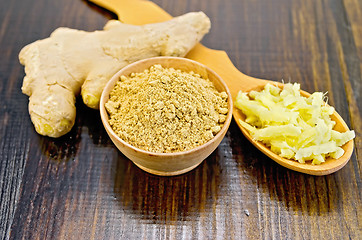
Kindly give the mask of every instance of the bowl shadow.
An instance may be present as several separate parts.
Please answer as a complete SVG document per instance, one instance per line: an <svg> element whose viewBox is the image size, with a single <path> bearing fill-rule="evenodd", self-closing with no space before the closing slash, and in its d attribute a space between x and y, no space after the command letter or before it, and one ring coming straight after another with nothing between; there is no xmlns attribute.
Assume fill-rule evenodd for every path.
<svg viewBox="0 0 362 240"><path fill-rule="evenodd" d="M195 169L187 173L178 176L168 177L153 175L140 169L123 155L119 152L119 157L117 161L117 167L114 182L114 191L117 202L121 208L133 217L154 224L167 224L176 222L193 220L197 219L201 212L206 211L216 202L219 191L220 170L217 166L219 159L215 151Z"/></svg>

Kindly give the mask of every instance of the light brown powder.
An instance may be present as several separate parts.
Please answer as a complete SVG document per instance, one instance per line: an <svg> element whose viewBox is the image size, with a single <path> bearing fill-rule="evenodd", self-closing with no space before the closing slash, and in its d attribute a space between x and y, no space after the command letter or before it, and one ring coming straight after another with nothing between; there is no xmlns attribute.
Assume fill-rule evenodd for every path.
<svg viewBox="0 0 362 240"><path fill-rule="evenodd" d="M183 151L191 149L203 144L213 138L221 129L228 113L226 92L218 92L215 88L210 80L202 78L199 74L183 72L172 68L164 68L160 65L154 65L143 72L131 74L129 77L121 76L111 93L108 101L105 105L109 115L109 122L112 128L120 138L134 146L147 151L165 153Z"/></svg>

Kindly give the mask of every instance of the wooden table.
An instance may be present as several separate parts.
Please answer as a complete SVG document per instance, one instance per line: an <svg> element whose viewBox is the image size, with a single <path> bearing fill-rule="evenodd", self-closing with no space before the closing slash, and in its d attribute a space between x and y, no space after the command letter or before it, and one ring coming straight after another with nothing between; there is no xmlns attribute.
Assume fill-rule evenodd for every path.
<svg viewBox="0 0 362 240"><path fill-rule="evenodd" d="M91 31L102 28L108 19L113 19L115 15L86 1L76 0L51 1L43 0L23 0L9 1L1 0L0 17L0 47L1 51L0 72L0 239L260 239L362 239L362 197L361 187L362 113L362 3L358 0L293 0L262 0L154 1L174 17L190 11L204 11L212 21L211 32L201 41L206 47L225 50L236 67L246 74L258 78L299 82L304 90L328 92L329 103L334 106L350 127L356 131L355 148L352 158L344 168L334 174L318 177L298 173L280 166L261 153L246 140L234 121L223 141L214 153L196 169L184 175L173 177L160 177L148 174L138 168L114 147L102 126L98 111L87 109L78 98L76 124L69 134L56 140L41 136L35 132L27 111L28 98L20 91L24 71L17 58L20 49L30 42L47 37L57 27L64 26Z"/></svg>

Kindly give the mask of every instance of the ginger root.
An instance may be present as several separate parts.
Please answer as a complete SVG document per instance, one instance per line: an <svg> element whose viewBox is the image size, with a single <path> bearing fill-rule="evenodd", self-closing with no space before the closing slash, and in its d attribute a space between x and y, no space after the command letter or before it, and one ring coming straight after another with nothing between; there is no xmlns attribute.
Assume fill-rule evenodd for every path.
<svg viewBox="0 0 362 240"><path fill-rule="evenodd" d="M141 59L157 56L176 56L183 57L196 45L209 30L210 26L210 19L202 12L194 12L177 17L165 22L138 26L124 24L116 20L110 20L105 26L103 30L88 32L66 28L58 28L48 38L39 40L24 47L19 54L20 63L24 65L26 75L23 81L22 92L29 96L29 114L37 132L42 135L53 137L59 137L69 132L74 125L76 113L75 104L76 96L81 94L84 103L91 108L98 109L101 93L108 80L120 69L128 64Z"/></svg>

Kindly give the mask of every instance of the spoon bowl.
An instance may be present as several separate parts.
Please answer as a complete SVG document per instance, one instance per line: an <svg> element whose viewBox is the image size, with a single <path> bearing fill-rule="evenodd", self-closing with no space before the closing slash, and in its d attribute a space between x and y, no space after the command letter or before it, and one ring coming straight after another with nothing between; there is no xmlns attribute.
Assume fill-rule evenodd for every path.
<svg viewBox="0 0 362 240"><path fill-rule="evenodd" d="M283 166L296 171L313 175L324 175L332 173L342 168L347 163L350 158L353 151L353 140L351 140L342 146L344 153L340 158L336 159L330 157L326 158L325 162L319 165L312 165L311 162L301 163L295 160L284 158L271 151L270 148L266 147L262 142L254 140L248 131L240 124L240 120L245 122L245 116L242 111L238 109L234 105L233 112L233 116L237 124L246 138L259 150L279 164ZM334 129L340 132L344 132L349 130L348 126L343 120L341 116L335 111L331 116L331 119L336 122ZM254 90L261 91L267 83L271 83L278 86L279 88L283 88L284 84L280 83L253 78L248 80L255 83L255 87L251 89L248 89L248 91ZM308 97L312 95L304 91L300 91L302 96ZM244 88L241 86L234 86L241 90ZM233 95L233 99L237 98Z"/></svg>

